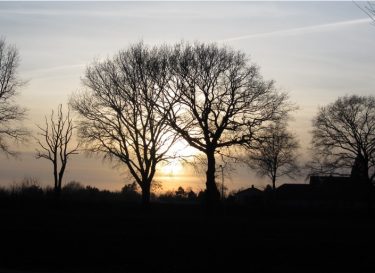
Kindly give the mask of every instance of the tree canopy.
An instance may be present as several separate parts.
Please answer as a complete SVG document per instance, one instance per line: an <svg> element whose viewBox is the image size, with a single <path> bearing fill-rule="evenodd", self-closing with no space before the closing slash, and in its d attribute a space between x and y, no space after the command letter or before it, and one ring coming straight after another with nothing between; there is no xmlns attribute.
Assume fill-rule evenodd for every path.
<svg viewBox="0 0 375 273"><path fill-rule="evenodd" d="M149 196L150 186L156 171L156 164L169 158L168 150L179 137L183 138L187 143L205 155L207 160L207 171L206 192L209 200L220 200L215 181L215 154L235 146L249 146L266 127L267 123L280 119L292 108L285 93L278 92L274 86L274 82L264 80L255 64L251 64L244 53L225 47L220 47L216 44L196 43L179 43L174 46L161 46L150 48L139 42L125 50L120 51L113 59L94 63L88 67L83 82L87 90L76 95L71 102L72 106L82 118L79 124L79 135L90 151L101 152L126 164L130 172L140 186L145 196Z"/></svg>
<svg viewBox="0 0 375 273"><path fill-rule="evenodd" d="M171 54L170 63L172 74L171 82L165 93L167 98L175 104L172 108L169 103L164 109L171 109L168 113L169 123L174 130L193 147L206 155L207 161L206 184L206 192L210 200L219 200L219 195L215 181L215 154L231 147L243 145L250 146L259 133L263 131L268 122L278 120L293 108L288 102L287 94L276 91L273 81L265 81L260 73L258 66L249 62L245 54L227 47L221 47L215 44L198 43L193 44L185 43L180 43L174 46Z"/></svg>
<svg viewBox="0 0 375 273"><path fill-rule="evenodd" d="M313 119L313 135L312 144L315 155L315 161L312 165L312 172L334 174L332 173L349 174L355 164L357 170L360 169L360 173L355 174L357 180L368 182L373 182L375 175L375 96L361 96L353 95L341 97L333 103L319 109L317 116Z"/></svg>
<svg viewBox="0 0 375 273"><path fill-rule="evenodd" d="M83 81L86 91L75 95L71 100L71 105L79 114L81 119L78 125L79 136L89 151L102 153L108 158L124 163L132 176L142 189L143 201L146 205L149 201L151 184L155 174L157 164L169 158L168 150L176 140L176 136L167 123L168 112L167 108L162 114L157 109L157 105L164 95L163 91L170 80L167 49L162 47L149 48L142 43L138 43L125 50L120 51L114 58L101 62L95 62L87 68Z"/></svg>
<svg viewBox="0 0 375 273"><path fill-rule="evenodd" d="M6 43L4 39L0 39L0 150L7 155L15 155L15 152L9 147L9 140L24 141L29 133L24 127L20 126L20 122L25 118L26 110L15 103L15 99L19 89L24 83L18 76L17 71L20 59L18 51L16 47Z"/></svg>
<svg viewBox="0 0 375 273"><path fill-rule="evenodd" d="M276 122L270 124L262 135L258 140L256 146L250 150L246 161L250 168L256 171L258 175L271 178L273 190L276 188L276 181L278 177L286 176L293 178L299 174L298 153L299 144L294 135L288 131L285 122Z"/></svg>

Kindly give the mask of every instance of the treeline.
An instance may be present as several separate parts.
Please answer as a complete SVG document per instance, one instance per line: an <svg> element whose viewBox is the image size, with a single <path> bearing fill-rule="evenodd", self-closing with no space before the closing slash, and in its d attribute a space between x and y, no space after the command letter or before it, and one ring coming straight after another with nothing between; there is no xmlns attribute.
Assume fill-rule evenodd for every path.
<svg viewBox="0 0 375 273"><path fill-rule="evenodd" d="M99 189L89 185L85 186L79 182L75 181L70 181L63 186L61 192L60 201L104 202L114 203L118 202L131 203L141 203L141 193L138 186L135 182L126 185L119 191L112 191ZM55 189L49 186L43 188L36 178L28 177L18 183L14 182L10 187L4 188L0 188L0 200L3 202L7 200L32 201L41 201L45 199L56 200ZM155 202L182 203L198 203L203 202L204 196L204 191L195 192L189 187L184 188L180 186L175 190L169 190L159 193L151 193L151 200Z"/></svg>
<svg viewBox="0 0 375 273"><path fill-rule="evenodd" d="M200 165L206 176L204 197L209 204L216 205L223 199L217 185L218 174L228 172L231 162L241 162L261 176L269 177L274 190L280 177L296 178L306 171L309 175L350 175L354 181L371 185L375 180L375 96L342 96L334 102L319 108L313 123L310 161L302 163L299 154L299 141L288 127L290 115L297 107L290 99L287 93L279 90L273 80L265 80L262 76L258 65L251 63L245 53L216 43L186 42L151 47L139 42L119 51L114 57L101 61L95 61L87 67L82 79L83 89L70 96L69 107L78 114L78 120L74 121L69 110L64 112L62 106L45 118L45 124L38 127L36 158L50 161L54 180L53 190L58 198L62 194L64 173L72 156L83 151L94 153L124 167L138 186L143 204L148 204L153 197L152 192L157 171L163 163L180 158L171 148L181 142L195 149L195 156L201 158ZM19 55L17 49L0 40L0 150L9 156L16 154L10 149L9 140L22 142L31 135L30 131L15 124L25 118L26 110L14 103L15 96L24 82L18 78ZM76 135L78 142L72 141Z"/></svg>

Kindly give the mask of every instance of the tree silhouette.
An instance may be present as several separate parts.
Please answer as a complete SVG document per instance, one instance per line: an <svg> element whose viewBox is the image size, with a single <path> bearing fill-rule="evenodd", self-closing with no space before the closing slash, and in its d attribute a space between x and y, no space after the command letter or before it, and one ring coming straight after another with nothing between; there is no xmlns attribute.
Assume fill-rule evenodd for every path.
<svg viewBox="0 0 375 273"><path fill-rule="evenodd" d="M73 122L69 112L65 115L63 114L62 105L59 104L56 118L53 110L49 118L45 117L45 127L38 126L40 133L40 139L36 140L40 148L36 152L36 158L38 159L43 158L49 160L53 164L54 186L54 190L57 196L59 196L61 192L63 176L66 169L67 163L71 155L77 154L78 148L78 143L74 146L70 147L74 128Z"/></svg>
<svg viewBox="0 0 375 273"><path fill-rule="evenodd" d="M351 169L355 166L355 173L356 179L367 183L373 182L375 175L375 96L359 96L353 95L338 98L335 102L320 108L318 113L313 122L313 136L312 143L314 154L314 161L310 164L311 174L320 173L332 174L335 173L341 173Z"/></svg>
<svg viewBox="0 0 375 273"><path fill-rule="evenodd" d="M368 2L368 4L367 9L370 17L375 23L375 6L374 2Z"/></svg>
<svg viewBox="0 0 375 273"><path fill-rule="evenodd" d="M285 176L292 178L299 174L299 167L297 163L298 156L297 151L299 145L294 135L287 131L286 125L284 121L276 122L269 125L262 136L260 137L258 142L251 151L247 159L247 163L250 168L257 171L260 176L268 176L272 182L272 188L276 189L276 180L278 177Z"/></svg>
<svg viewBox="0 0 375 273"><path fill-rule="evenodd" d="M184 189L183 187L179 186L177 190L176 189L175 194L176 198L178 198L182 199L186 197L187 193Z"/></svg>
<svg viewBox="0 0 375 273"><path fill-rule="evenodd" d="M142 190L142 204L149 204L151 186L156 170L157 164L170 158L168 151L176 140L176 135L167 124L168 108L162 114L157 109L156 105L164 96L163 91L169 83L170 77L168 62L168 50L164 47L151 49L139 42L126 50L120 51L118 55L103 62L96 62L87 68L83 83L87 87L87 91L72 97L71 106L83 117L79 124L79 135L89 151L104 153L105 157L124 163Z"/></svg>
<svg viewBox="0 0 375 273"><path fill-rule="evenodd" d="M275 90L273 81L266 81L262 78L256 65L249 63L244 53L213 44L196 43L192 45L187 43L180 43L174 47L171 57L171 68L173 76L169 88L165 89L166 96L169 100L163 109L169 109L169 122L173 129L192 146L204 154L207 159L206 184L206 194L208 203L215 203L221 198L215 182L215 154L237 145L250 145L268 122L278 119L291 109L287 103L287 96ZM174 107L170 106L173 101Z"/></svg>
<svg viewBox="0 0 375 273"><path fill-rule="evenodd" d="M17 74L17 69L19 65L19 54L17 49L15 46L7 45L4 39L0 39L0 150L4 152L7 155L15 155L16 153L10 149L8 141L9 139L19 141L25 141L29 133L25 128L16 125L16 123L25 119L26 109L22 108L14 103L14 100L18 90L24 83L24 82L20 80Z"/></svg>
<svg viewBox="0 0 375 273"><path fill-rule="evenodd" d="M354 4L358 6L361 10L369 16L371 20L375 22L375 3L373 1L369 1L365 3L367 4L362 5L354 1Z"/></svg>

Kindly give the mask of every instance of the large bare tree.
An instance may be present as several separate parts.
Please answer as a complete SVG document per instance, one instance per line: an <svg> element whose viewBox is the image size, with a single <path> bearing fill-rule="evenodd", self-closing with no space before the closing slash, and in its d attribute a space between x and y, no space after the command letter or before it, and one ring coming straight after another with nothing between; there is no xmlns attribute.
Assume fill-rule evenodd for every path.
<svg viewBox="0 0 375 273"><path fill-rule="evenodd" d="M224 154L225 150L238 145L251 145L252 142L264 128L268 122L276 120L285 114L291 108L288 104L286 95L275 90L274 81L264 81L257 66L249 63L244 53L225 47L220 47L216 44L194 43L196 44L180 43L175 46L172 53L170 62L173 76L170 89L165 92L171 100L178 101L173 107L169 107L169 122L173 129L192 146L204 154L207 158L206 185L206 194L208 202L215 203L221 198L215 182L215 154L219 153Z"/></svg>
<svg viewBox="0 0 375 273"><path fill-rule="evenodd" d="M375 175L375 96L359 96L353 95L338 98L335 102L320 108L318 113L313 122L313 136L312 143L315 161L310 165L312 174L317 174L321 173L330 174L351 174L356 180L364 182L373 182Z"/></svg>
<svg viewBox="0 0 375 273"><path fill-rule="evenodd" d="M30 132L17 124L25 118L26 110L14 103L19 88L25 83L18 78L17 70L19 63L19 54L17 48L11 45L7 45L4 39L0 39L0 150L7 155L15 155L15 152L9 147L9 140L24 141Z"/></svg>
<svg viewBox="0 0 375 273"><path fill-rule="evenodd" d="M68 110L67 114L63 114L62 105L58 105L57 116L55 116L54 110L49 117L45 116L45 127L38 126L40 133L39 132L40 137L37 141L39 148L36 152L36 158L38 159L43 158L49 160L53 166L54 186L54 190L57 196L59 196L61 192L63 178L66 168L70 156L78 153L79 144L72 145L72 140L74 128L73 121Z"/></svg>
<svg viewBox="0 0 375 273"><path fill-rule="evenodd" d="M150 49L142 43L138 43L125 50L119 52L114 58L101 62L96 62L87 68L83 83L87 88L86 92L79 94L72 98L71 103L72 107L79 113L82 118L79 124L79 135L89 151L103 153L105 156L123 163L139 185L142 191L142 200L143 204L149 203L151 185L156 172L157 164L168 159L171 155L167 152L176 139L176 135L167 124L168 108L162 114L157 109L156 104L163 99L163 91L169 83L170 79L168 60L168 49L164 47Z"/></svg>
<svg viewBox="0 0 375 273"><path fill-rule="evenodd" d="M258 138L258 140L254 148L250 150L249 154L246 161L250 168L256 171L259 176L266 176L270 178L272 182L272 188L276 189L276 180L280 177L285 176L293 178L300 173L298 162L298 152L299 144L294 135L288 131L285 122L281 121L282 122L276 122L269 125L262 136Z"/></svg>

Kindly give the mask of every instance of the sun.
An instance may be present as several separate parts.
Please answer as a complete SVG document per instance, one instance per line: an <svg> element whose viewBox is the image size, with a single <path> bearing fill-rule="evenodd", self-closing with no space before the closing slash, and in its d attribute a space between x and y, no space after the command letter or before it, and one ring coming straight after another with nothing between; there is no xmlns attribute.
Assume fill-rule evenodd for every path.
<svg viewBox="0 0 375 273"><path fill-rule="evenodd" d="M183 172L183 167L180 161L176 159L167 163L160 168L160 174L166 176L178 176L182 174Z"/></svg>
<svg viewBox="0 0 375 273"><path fill-rule="evenodd" d="M158 170L159 176L165 176L174 177L183 176L186 172L185 167L187 167L182 164L181 158L185 158L186 159L196 154L197 151L195 149L188 145L183 141L179 140L172 146L169 152L169 153L173 159L171 159L167 162L164 163L159 166L158 165Z"/></svg>

